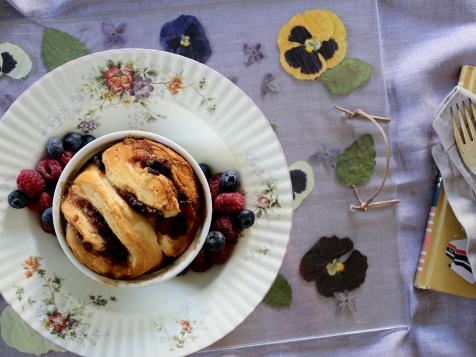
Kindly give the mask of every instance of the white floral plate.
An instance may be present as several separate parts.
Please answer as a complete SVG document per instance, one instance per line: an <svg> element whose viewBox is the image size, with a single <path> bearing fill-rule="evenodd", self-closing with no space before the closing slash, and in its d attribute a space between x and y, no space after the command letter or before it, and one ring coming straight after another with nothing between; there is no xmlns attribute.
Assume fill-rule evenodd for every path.
<svg viewBox="0 0 476 357"><path fill-rule="evenodd" d="M81 58L52 71L34 84L13 104L0 123L0 290L6 300L29 324L43 335L68 350L87 356L135 356L139 350L142 357L165 355L184 355L202 349L226 335L247 317L260 302L273 282L282 262L289 238L292 216L292 191L286 162L280 145L268 121L252 101L237 87L223 76L203 65L183 57L158 51L130 49L99 53ZM256 224L245 232L228 262L203 274L191 273L151 287L128 289L104 286L86 277L69 262L54 238L42 232L37 217L27 210L14 210L7 206L7 194L15 188L16 175L23 168L32 168L45 154L44 148L48 138L74 130L89 132L97 136L124 129L140 129L155 132L172 139L187 149L200 162L208 162L215 171L236 167L241 174L248 206L256 212Z"/></svg>

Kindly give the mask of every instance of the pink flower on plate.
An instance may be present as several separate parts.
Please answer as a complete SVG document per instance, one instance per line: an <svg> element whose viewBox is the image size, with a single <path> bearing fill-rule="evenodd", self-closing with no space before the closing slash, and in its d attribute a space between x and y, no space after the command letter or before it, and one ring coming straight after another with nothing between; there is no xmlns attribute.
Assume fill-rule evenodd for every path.
<svg viewBox="0 0 476 357"><path fill-rule="evenodd" d="M270 208L270 200L264 196L260 196L258 199L259 204L265 208Z"/></svg>
<svg viewBox="0 0 476 357"><path fill-rule="evenodd" d="M111 89L114 94L119 93L123 91L125 92L130 91L134 83L134 74L132 70L126 70L120 69L116 66L111 66L107 71L102 74L105 80L105 84L107 88Z"/></svg>
<svg viewBox="0 0 476 357"><path fill-rule="evenodd" d="M181 326L182 330L186 333L191 333L192 329L192 327L189 321L187 320L181 320Z"/></svg>

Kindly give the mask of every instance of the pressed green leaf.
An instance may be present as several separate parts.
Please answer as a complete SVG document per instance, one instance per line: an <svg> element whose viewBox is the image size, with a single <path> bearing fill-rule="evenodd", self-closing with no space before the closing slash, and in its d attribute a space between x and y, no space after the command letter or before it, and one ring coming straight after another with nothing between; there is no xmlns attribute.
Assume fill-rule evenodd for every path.
<svg viewBox="0 0 476 357"><path fill-rule="evenodd" d="M332 95L341 95L349 93L365 84L370 79L372 72L372 66L369 64L357 58L346 57L340 64L333 68L325 71L320 78L327 89Z"/></svg>
<svg viewBox="0 0 476 357"><path fill-rule="evenodd" d="M0 317L0 328L1 336L5 343L9 346L16 349L21 352L34 354L38 356L48 353L50 351L64 352L65 350L57 346L43 337L33 329L8 305L3 311Z"/></svg>
<svg viewBox="0 0 476 357"><path fill-rule="evenodd" d="M43 33L42 46L42 56L43 62L47 69L50 71L72 60L82 56L87 53L86 49L82 43L67 33L50 28L46 28Z"/></svg>
<svg viewBox="0 0 476 357"><path fill-rule="evenodd" d="M364 184L369 180L373 173L375 168L376 162L375 160L376 156L375 144L373 138L370 134L365 134L345 149L338 159L336 165L336 174L340 181L345 185L350 187L353 185L360 185Z"/></svg>
<svg viewBox="0 0 476 357"><path fill-rule="evenodd" d="M290 285L283 275L279 274L278 275L272 286L268 292L263 300L264 303L270 306L280 308L285 307L289 307L292 302L292 289Z"/></svg>

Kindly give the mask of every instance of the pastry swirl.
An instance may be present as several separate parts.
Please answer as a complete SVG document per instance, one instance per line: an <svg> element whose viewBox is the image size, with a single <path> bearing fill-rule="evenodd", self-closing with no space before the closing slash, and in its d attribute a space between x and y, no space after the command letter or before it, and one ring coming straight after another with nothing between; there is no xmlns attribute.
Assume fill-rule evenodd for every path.
<svg viewBox="0 0 476 357"><path fill-rule="evenodd" d="M158 269L167 261L166 257L175 258L182 254L194 238L202 219L202 193L199 188L195 174L189 163L174 151L163 145L149 139L127 138L105 150L101 155L105 170L103 171L94 164L88 164L72 181L61 203L61 208L66 224L66 240L72 251L79 261L90 269L100 274L118 279L134 279L144 274Z"/></svg>

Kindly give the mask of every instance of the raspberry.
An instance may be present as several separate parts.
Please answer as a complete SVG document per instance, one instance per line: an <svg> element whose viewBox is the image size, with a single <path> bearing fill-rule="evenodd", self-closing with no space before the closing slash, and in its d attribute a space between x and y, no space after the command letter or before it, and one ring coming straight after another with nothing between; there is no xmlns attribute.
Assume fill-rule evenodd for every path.
<svg viewBox="0 0 476 357"><path fill-rule="evenodd" d="M52 195L46 192L42 192L38 200L31 202L28 204L28 208L34 212L40 214L40 215L48 208L52 207L52 202L53 200Z"/></svg>
<svg viewBox="0 0 476 357"><path fill-rule="evenodd" d="M202 249L190 265L191 270L195 272L204 272L208 270L212 265L208 258L204 249Z"/></svg>
<svg viewBox="0 0 476 357"><path fill-rule="evenodd" d="M62 166L64 168L74 155L74 152L66 150L67 151L64 151L58 160Z"/></svg>
<svg viewBox="0 0 476 357"><path fill-rule="evenodd" d="M41 223L41 226L43 230L47 233L50 233L54 235L54 226L43 223Z"/></svg>
<svg viewBox="0 0 476 357"><path fill-rule="evenodd" d="M56 160L51 159L47 159L39 162L37 166L37 170L43 177L47 183L50 182L56 182L60 176L62 171L62 168L60 163Z"/></svg>
<svg viewBox="0 0 476 357"><path fill-rule="evenodd" d="M235 242L241 232L234 228L230 216L220 216L213 222L212 226L212 230L215 230L220 232L226 237L227 241L231 241Z"/></svg>
<svg viewBox="0 0 476 357"><path fill-rule="evenodd" d="M222 193L217 196L214 201L214 209L216 212L229 213L238 213L242 211L245 205L245 198L243 194L239 192L233 192L231 193Z"/></svg>
<svg viewBox="0 0 476 357"><path fill-rule="evenodd" d="M229 241L228 240L222 250L216 251L210 251L208 252L208 256L210 260L213 264L220 265L226 263L229 259L234 249L236 243Z"/></svg>
<svg viewBox="0 0 476 357"><path fill-rule="evenodd" d="M222 173L216 173L218 174L214 174L208 181L209 186L211 194L212 202L213 202L218 195L220 191L219 186L219 182L222 175Z"/></svg>
<svg viewBox="0 0 476 357"><path fill-rule="evenodd" d="M45 191L45 181L41 174L34 170L29 170L25 169L20 172L17 178L17 186L19 190L27 194L27 196L31 198L35 198L39 197L41 193Z"/></svg>

